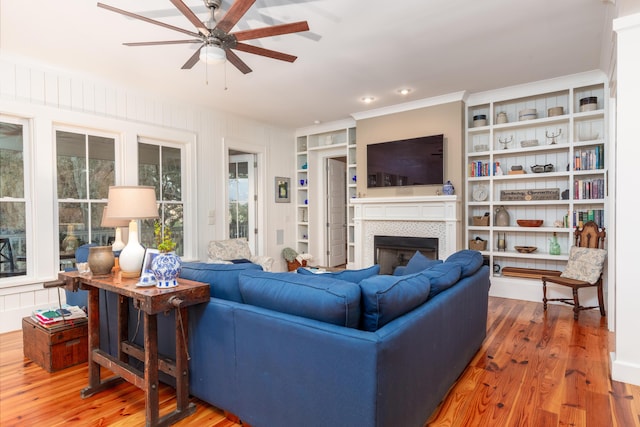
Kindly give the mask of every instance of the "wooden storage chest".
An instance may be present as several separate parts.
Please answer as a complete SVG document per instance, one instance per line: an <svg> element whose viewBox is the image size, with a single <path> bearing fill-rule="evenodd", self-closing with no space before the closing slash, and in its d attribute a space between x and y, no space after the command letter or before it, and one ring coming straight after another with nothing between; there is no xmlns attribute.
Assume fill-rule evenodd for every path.
<svg viewBox="0 0 640 427"><path fill-rule="evenodd" d="M22 318L24 356L28 358L49 372L54 372L87 361L88 344L87 337L87 323L86 319L75 320L66 324L48 328L43 327L30 317Z"/></svg>

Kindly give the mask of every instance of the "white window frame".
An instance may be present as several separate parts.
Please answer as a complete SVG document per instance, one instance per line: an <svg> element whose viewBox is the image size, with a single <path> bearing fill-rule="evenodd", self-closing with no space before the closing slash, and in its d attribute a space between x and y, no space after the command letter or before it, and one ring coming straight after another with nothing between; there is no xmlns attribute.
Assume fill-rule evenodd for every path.
<svg viewBox="0 0 640 427"><path fill-rule="evenodd" d="M0 288L13 286L30 281L34 277L36 270L34 228L33 196L34 192L31 178L33 173L33 166L34 162L33 155L33 126L32 119L0 113L0 121L5 123L18 124L23 126L23 131L24 187L24 194L22 199L10 198L2 198L0 201L7 202L23 201L25 204L25 225L26 263L27 270L25 275L15 276L0 278Z"/></svg>
<svg viewBox="0 0 640 427"><path fill-rule="evenodd" d="M197 246L198 242L197 235L197 217L196 213L197 199L196 189L197 171L195 159L195 136L184 133L176 133L169 137L161 137L151 134L138 134L135 146L135 156L136 183L138 179L137 173L139 162L137 156L139 142L140 143L152 145L158 145L170 148L175 148L181 151L182 190L181 191L182 197L183 213L184 253L181 255L182 261L197 260L198 256Z"/></svg>

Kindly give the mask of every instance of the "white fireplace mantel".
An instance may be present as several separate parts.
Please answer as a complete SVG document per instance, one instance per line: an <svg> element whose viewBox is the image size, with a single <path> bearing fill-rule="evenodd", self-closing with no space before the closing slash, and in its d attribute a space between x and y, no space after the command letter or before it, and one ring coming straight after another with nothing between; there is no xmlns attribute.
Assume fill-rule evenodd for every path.
<svg viewBox="0 0 640 427"><path fill-rule="evenodd" d="M373 236L378 235L385 235L415 237L437 237L439 241L438 259L445 259L461 247L461 228L460 209L461 201L458 196L423 196L401 197L367 198L355 198L350 201L354 208L354 268L362 268L373 265L374 256L373 251Z"/></svg>

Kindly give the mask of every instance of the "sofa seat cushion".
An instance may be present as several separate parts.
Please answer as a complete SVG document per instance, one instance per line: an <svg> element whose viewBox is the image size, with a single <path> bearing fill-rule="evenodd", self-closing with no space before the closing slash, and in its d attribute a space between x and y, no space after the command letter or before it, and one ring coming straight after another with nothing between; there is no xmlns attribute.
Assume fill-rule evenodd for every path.
<svg viewBox="0 0 640 427"><path fill-rule="evenodd" d="M348 281L353 283L357 283L369 277L379 274L380 268L379 264L370 267L356 270L344 270L336 272L316 273L302 267L297 269L297 274L308 275L321 275L326 278L331 278Z"/></svg>
<svg viewBox="0 0 640 427"><path fill-rule="evenodd" d="M180 277L185 279L208 283L210 284L210 293L211 297L223 299L242 303L242 299L238 284L238 277L242 271L253 270L262 271L262 266L253 263L227 264L212 263L192 262L184 262L182 266Z"/></svg>
<svg viewBox="0 0 640 427"><path fill-rule="evenodd" d="M416 308L428 299L430 288L430 280L423 272L402 276L384 275L373 276L360 282L360 287L362 294L363 312L361 328L367 331L375 331L396 318Z"/></svg>
<svg viewBox="0 0 640 427"><path fill-rule="evenodd" d="M421 272L429 278L430 284L429 299L434 297L434 296L456 284L460 280L462 268L461 268L460 264L451 262L449 263L443 263L435 265Z"/></svg>
<svg viewBox="0 0 640 427"><path fill-rule="evenodd" d="M461 250L452 254L446 259L445 263L456 263L460 265L461 269L461 278L469 277L482 267L484 261L482 255L479 251L471 250Z"/></svg>
<svg viewBox="0 0 640 427"><path fill-rule="evenodd" d="M288 273L277 273L254 271L248 271L241 274L239 278L239 286L244 303L286 313L317 320L341 326L357 328L359 324L360 314L360 289L357 284L329 277L322 274L311 276Z"/></svg>

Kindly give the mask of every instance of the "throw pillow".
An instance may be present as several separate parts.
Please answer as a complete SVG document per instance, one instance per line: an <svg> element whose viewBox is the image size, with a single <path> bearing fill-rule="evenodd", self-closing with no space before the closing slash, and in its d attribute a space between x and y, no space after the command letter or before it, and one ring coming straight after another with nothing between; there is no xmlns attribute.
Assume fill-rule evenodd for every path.
<svg viewBox="0 0 640 427"><path fill-rule="evenodd" d="M362 294L363 313L362 320L362 329L369 331L375 331L391 321L416 308L427 300L430 288L430 281L422 272L411 275L400 276L380 275L371 277L360 282L360 286Z"/></svg>
<svg viewBox="0 0 640 427"><path fill-rule="evenodd" d="M417 273L425 269L429 268L442 262L442 260L433 260L423 255L420 251L416 251L405 267L402 271L402 275L407 275Z"/></svg>
<svg viewBox="0 0 640 427"><path fill-rule="evenodd" d="M257 271L247 271L239 275L239 289L244 303L280 312L317 320L332 324L354 328L358 327L360 316L360 302L361 298L360 289L357 284L320 275L311 279L307 276L288 273L276 273Z"/></svg>
<svg viewBox="0 0 640 427"><path fill-rule="evenodd" d="M572 246L570 250L569 259L565 270L561 273L561 277L569 278L584 281L593 284L597 281L601 274L606 256L606 250L602 249L588 248Z"/></svg>
<svg viewBox="0 0 640 427"><path fill-rule="evenodd" d="M471 250L461 250L452 254L446 259L445 263L451 262L456 263L460 265L462 269L461 274L461 279L470 276L482 267L484 261L482 255L479 251Z"/></svg>
<svg viewBox="0 0 640 427"><path fill-rule="evenodd" d="M224 240L210 241L208 248L208 255L211 260L228 260L244 258L247 259L251 259L252 255L246 238L236 238Z"/></svg>
<svg viewBox="0 0 640 427"><path fill-rule="evenodd" d="M316 273L305 268L298 268L297 273L304 275L308 275L321 276L327 278L331 278L348 281L353 283L357 283L369 277L379 274L380 267L378 264L370 267L356 270L344 270L336 272Z"/></svg>

